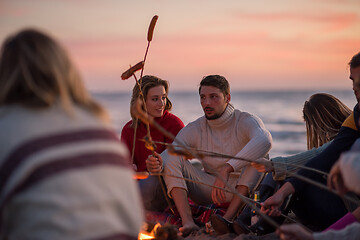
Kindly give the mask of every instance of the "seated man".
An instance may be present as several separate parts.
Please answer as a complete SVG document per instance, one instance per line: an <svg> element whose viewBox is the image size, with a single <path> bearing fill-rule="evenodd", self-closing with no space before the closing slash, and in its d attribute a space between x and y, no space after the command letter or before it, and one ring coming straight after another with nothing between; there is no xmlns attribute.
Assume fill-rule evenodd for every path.
<svg viewBox="0 0 360 240"><path fill-rule="evenodd" d="M204 157L200 159L204 167L204 171L197 168L187 161L183 157L170 155L168 151L164 151L161 155L155 153L156 157L149 156L147 160L147 167L150 172L160 172L163 166L168 195L173 199L181 217L183 226L179 230L183 236L198 228L193 219L188 202L188 195L195 203L203 204L231 202L224 216L220 221L228 223L234 218L242 202L240 198L219 188L235 188L240 195L248 196L261 175L246 161L217 157ZM200 84L199 91L201 104L205 115L190 123L179 132L174 143L180 142L184 145L195 149L221 153L245 159L254 160L265 156L271 148L272 140L270 133L265 128L263 123L257 116L235 109L231 102L229 82L223 77L218 75L210 75L203 78ZM195 182L186 181L181 178L191 179ZM206 186L200 183L206 183L215 187ZM234 172L238 174L230 174Z"/></svg>

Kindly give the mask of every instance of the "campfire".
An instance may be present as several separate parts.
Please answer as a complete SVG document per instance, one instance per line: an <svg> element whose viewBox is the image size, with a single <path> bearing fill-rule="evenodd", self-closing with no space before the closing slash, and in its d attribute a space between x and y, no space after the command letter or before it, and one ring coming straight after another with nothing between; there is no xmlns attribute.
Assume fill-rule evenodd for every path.
<svg viewBox="0 0 360 240"><path fill-rule="evenodd" d="M139 233L138 238L138 240L155 239L155 233L158 228L161 227L161 224L159 223L156 224L151 231L152 232L148 232L149 228L149 224L148 223L144 223L145 227L142 227L146 229L144 230L143 230Z"/></svg>
<svg viewBox="0 0 360 240"><path fill-rule="evenodd" d="M157 240L172 240L181 239L183 238L177 236L177 232L173 225L166 224L162 226L160 223L155 224L155 225L147 223L145 223L143 229L145 229L141 231L138 236L138 240L156 239Z"/></svg>

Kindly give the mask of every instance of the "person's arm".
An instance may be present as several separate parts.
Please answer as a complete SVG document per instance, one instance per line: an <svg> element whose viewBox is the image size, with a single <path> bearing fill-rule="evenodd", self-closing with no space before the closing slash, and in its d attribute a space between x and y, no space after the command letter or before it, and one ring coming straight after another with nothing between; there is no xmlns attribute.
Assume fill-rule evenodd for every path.
<svg viewBox="0 0 360 240"><path fill-rule="evenodd" d="M131 153L132 155L133 137L134 137L128 122L123 128L121 132L121 142L123 142L127 149L131 156ZM132 161L131 157L129 159L129 163L132 164L134 170L136 171L137 169L137 167L135 163L133 162Z"/></svg>
<svg viewBox="0 0 360 240"><path fill-rule="evenodd" d="M212 199L215 204L220 204L224 202L225 202L226 198L225 196L225 192L218 188L225 188L226 186L227 185L223 182L227 182L229 177L230 173L234 171L234 169L229 164L225 164L225 165L219 173L213 185L214 185L214 187L212 191Z"/></svg>
<svg viewBox="0 0 360 240"><path fill-rule="evenodd" d="M331 230L323 232L317 232L313 234L313 236L314 240L336 240L340 239L353 240L358 240L360 235L360 223L357 222L350 225L343 229L339 230Z"/></svg>
<svg viewBox="0 0 360 240"><path fill-rule="evenodd" d="M295 190L291 183L287 182L274 194L274 195L270 197L262 204L261 211L271 216L280 216L281 213L279 209L283 203L286 198L286 197L295 192Z"/></svg>
<svg viewBox="0 0 360 240"><path fill-rule="evenodd" d="M294 166L289 165L285 165L288 163L302 166L306 164L308 161L317 156L327 148L331 143L332 142L328 142L317 148L313 148L310 150L299 153L291 156L283 157L276 157L271 159L274 175L273 173L274 180L280 181L290 176L288 172L294 173L299 170L299 168Z"/></svg>
<svg viewBox="0 0 360 240"><path fill-rule="evenodd" d="M156 152L154 152L154 155L149 155L147 159L146 160L146 164L147 170L151 173L161 173L163 170L163 161L161 155Z"/></svg>
<svg viewBox="0 0 360 240"><path fill-rule="evenodd" d="M360 138L354 144L350 151L346 152L341 155L339 159L334 165L331 170L329 174L327 183L329 187L334 189L338 191L342 195L350 191L360 195L360 186L356 183L360 183L360 155L358 149L360 145Z"/></svg>
<svg viewBox="0 0 360 240"><path fill-rule="evenodd" d="M132 146L131 139L134 137L132 136L131 138L130 134L131 136L128 125L127 123L123 128L121 132L121 140L126 146L130 153L131 151L131 144Z"/></svg>
<svg viewBox="0 0 360 240"><path fill-rule="evenodd" d="M272 144L272 138L270 133L265 127L261 120L257 117L253 116L249 116L238 124L239 129L238 131L242 134L249 139L248 143L234 156L245 159L254 160L263 157L270 151ZM243 167L250 164L249 162L236 159L230 159L227 163L233 167L234 171L237 171Z"/></svg>
<svg viewBox="0 0 360 240"><path fill-rule="evenodd" d="M317 169L325 172L329 172L331 168L337 160L342 152L348 151L356 139L360 137L360 132L350 128L346 127L342 127L339 132L339 133L333 141L322 153L308 161L305 166ZM299 171L298 170L298 174L316 181L320 182L325 183L325 179L321 175L308 170L303 169ZM299 179L293 177L288 180L293 186L297 192L302 190L306 183Z"/></svg>

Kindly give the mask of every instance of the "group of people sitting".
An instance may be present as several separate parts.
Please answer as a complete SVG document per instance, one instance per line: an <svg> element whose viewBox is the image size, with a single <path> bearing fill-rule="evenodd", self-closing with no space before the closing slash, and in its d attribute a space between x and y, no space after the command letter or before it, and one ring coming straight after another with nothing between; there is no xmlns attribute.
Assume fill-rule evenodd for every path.
<svg viewBox="0 0 360 240"><path fill-rule="evenodd" d="M359 161L360 142L356 141L360 136L358 103L352 111L338 99L328 94L314 94L304 105L304 119L306 124L308 151L287 157L267 158L272 145L272 136L258 116L237 109L232 105L229 82L221 75L208 75L200 81L199 92L200 100L204 115L185 126L179 118L170 112L172 105L168 97L168 82L155 76L143 76L133 90L131 109L143 95L147 115L170 134L166 134L156 127L142 123L135 112L131 111L132 120L125 125L121 133L121 141L112 127L106 110L95 101L85 89L82 80L65 50L55 39L40 31L27 28L8 37L1 47L0 69L0 239L136 239L144 220L144 209L150 211L163 211L169 204L174 204L181 219L180 235L186 236L200 228L193 219L188 199L199 205L227 203L226 213L211 215L211 226L220 234L230 232L264 234L276 230L282 239L335 239L345 236L349 239L360 237L360 210L355 201L344 200L341 196L345 194L356 200L360 190L356 183L360 176ZM261 212L270 216L281 225L283 220L280 215L292 210L303 224L320 232L312 233L299 225L283 225L275 230L261 215L256 223L250 224L251 206L245 204L245 197L252 197L254 190L260 190ZM360 102L360 52L350 60L350 74L356 99ZM339 194L321 189L296 177L298 175L336 189ZM134 172L149 171L150 177L137 181L133 179ZM194 156L202 162L201 169L187 160ZM328 176L301 168L303 166L316 169L329 174Z"/></svg>
<svg viewBox="0 0 360 240"><path fill-rule="evenodd" d="M325 185L331 178L302 167L313 168L328 174L343 152L347 152L360 136L359 108L357 104L352 111L336 97L325 93L314 94L304 103L303 116L306 125L307 139L307 151L292 156L267 159L272 143L271 135L259 118L252 114L238 110L231 103L230 87L228 81L221 75L210 75L203 78L199 87L200 102L204 112L203 116L183 127L181 120L168 112L171 106L168 96L168 82L154 76L144 76L141 83L148 114L159 124L176 136L175 140L164 136L158 129L151 127L150 131L158 143L155 151L146 148L143 140L147 133L145 125L140 122L135 123L136 116L123 127L121 139L134 153L133 163L138 171L146 170L155 175L143 180L138 181L145 209L149 211L163 211L168 205L165 198L172 199L181 218L182 226L179 230L183 237L200 228L193 219L189 205L189 199L200 205L229 203L224 215L215 214L210 218L212 226L219 234L234 232L238 234L253 232L260 235L277 230L262 217L255 224L250 223L252 205L245 206L242 196L251 197L255 189L259 190L263 213L270 215L280 225L285 219L280 214L286 214L291 210L302 223L317 231L335 229L343 228L349 223L360 221L360 209L356 203L358 193L353 193L354 202L343 200L340 196L304 181L297 176L304 177ZM171 150L165 148L160 142L168 144L173 143L176 148L193 149L215 154L198 155L202 165L202 170L188 161L189 156L176 154ZM350 60L350 78L353 82L353 88L357 101L360 97L360 52ZM286 239L289 234L300 234L301 230L291 232L291 227L280 228L281 235ZM138 98L139 87L135 85L132 103ZM166 187L166 194L160 189ZM163 178L155 177L162 174Z"/></svg>

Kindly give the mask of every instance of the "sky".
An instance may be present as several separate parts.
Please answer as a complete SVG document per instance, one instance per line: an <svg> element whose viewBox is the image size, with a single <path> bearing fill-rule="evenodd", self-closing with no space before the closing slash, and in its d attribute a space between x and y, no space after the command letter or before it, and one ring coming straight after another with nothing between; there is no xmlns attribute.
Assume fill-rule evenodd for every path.
<svg viewBox="0 0 360 240"><path fill-rule="evenodd" d="M54 37L67 49L85 81L86 87L91 91L131 91L134 84L134 77L123 82L120 77L123 72L143 59L147 43L147 32L150 21L155 14L159 16L144 68L144 74L155 75L170 82L171 90L195 90L204 75L219 74L224 76L229 80L232 90L295 90L299 89L324 90L351 89L351 82L348 78L348 63L352 56L360 51L360 0L258 0L250 1L228 0L138 0L134 1L120 0L0 0L0 43L8 36L24 28L33 27L42 30Z"/></svg>

